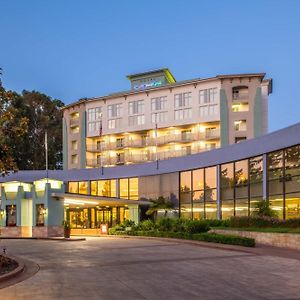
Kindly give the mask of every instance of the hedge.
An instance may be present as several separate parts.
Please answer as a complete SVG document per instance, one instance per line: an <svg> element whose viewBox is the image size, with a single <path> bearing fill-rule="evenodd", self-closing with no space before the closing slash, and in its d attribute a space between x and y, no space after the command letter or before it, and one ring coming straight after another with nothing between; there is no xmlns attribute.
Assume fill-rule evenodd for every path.
<svg viewBox="0 0 300 300"><path fill-rule="evenodd" d="M225 244L238 245L248 247L255 247L255 240L251 238L243 237L232 235L217 234L213 233L214 234L208 233L199 233L193 234L186 232L178 232L156 231L116 231L114 232L110 231L109 234L120 235L140 236L159 237L176 238L183 239L210 242Z"/></svg>
<svg viewBox="0 0 300 300"><path fill-rule="evenodd" d="M229 225L230 227L239 228L256 227L260 228L267 227L272 227L291 228L295 228L300 227L300 218L296 218L292 219L284 220L279 219L270 217L252 217L243 216L239 217L231 217L229 221Z"/></svg>

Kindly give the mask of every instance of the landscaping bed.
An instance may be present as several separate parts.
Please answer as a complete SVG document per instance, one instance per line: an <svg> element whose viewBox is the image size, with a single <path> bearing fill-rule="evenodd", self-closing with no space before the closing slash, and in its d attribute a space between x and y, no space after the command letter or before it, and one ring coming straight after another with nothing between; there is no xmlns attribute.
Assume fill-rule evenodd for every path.
<svg viewBox="0 0 300 300"><path fill-rule="evenodd" d="M12 271L18 267L18 263L14 260L2 255L0 255L0 276L8 273Z"/></svg>
<svg viewBox="0 0 300 300"><path fill-rule="evenodd" d="M209 233L210 227L206 221L200 220L190 220L176 219L162 218L154 222L150 220L143 221L138 225L128 221L109 230L110 235L144 236L155 237L161 237L183 239L226 244L243 246L248 247L255 247L255 239L236 235Z"/></svg>

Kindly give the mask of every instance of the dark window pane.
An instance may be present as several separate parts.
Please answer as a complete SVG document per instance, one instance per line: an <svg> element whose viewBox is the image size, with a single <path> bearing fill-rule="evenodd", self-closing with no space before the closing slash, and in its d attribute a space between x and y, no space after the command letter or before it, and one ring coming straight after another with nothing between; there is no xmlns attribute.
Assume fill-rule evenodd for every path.
<svg viewBox="0 0 300 300"><path fill-rule="evenodd" d="M249 159L249 166L250 170L249 171L250 179L250 183L261 182L263 179L263 158L264 157L261 156L257 157Z"/></svg>
<svg viewBox="0 0 300 300"><path fill-rule="evenodd" d="M285 173L287 176L291 176L300 175L300 147L298 146L294 146L296 147L293 147L286 149L285 154Z"/></svg>
<svg viewBox="0 0 300 300"><path fill-rule="evenodd" d="M277 178L282 178L283 174L283 151L276 151L278 152L269 153L267 157L268 157L268 178L269 180Z"/></svg>

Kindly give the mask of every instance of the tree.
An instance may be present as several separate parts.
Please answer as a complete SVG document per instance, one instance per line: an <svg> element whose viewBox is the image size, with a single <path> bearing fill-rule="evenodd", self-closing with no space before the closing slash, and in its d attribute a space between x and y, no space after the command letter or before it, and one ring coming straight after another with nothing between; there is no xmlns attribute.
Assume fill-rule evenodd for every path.
<svg viewBox="0 0 300 300"><path fill-rule="evenodd" d="M168 210L169 210L173 209L174 205L170 199L162 196L161 196L156 199L150 199L151 204L150 204L149 208L146 212L147 215L154 215L154 219L156 219L157 215L157 212L160 210L164 210L164 218L167 214Z"/></svg>
<svg viewBox="0 0 300 300"><path fill-rule="evenodd" d="M50 97L44 94L34 91L31 92L24 90L21 95L15 92L5 90L0 81L0 171L5 173L7 170L18 169L28 170L33 169L45 169L45 131L48 131L48 165L50 169L58 169L62 167L62 113L61 109L65 104L61 101Z"/></svg>
<svg viewBox="0 0 300 300"><path fill-rule="evenodd" d="M0 84L0 171L2 175L6 175L9 170L16 170L18 167L15 161L14 152L11 146L13 140L16 145L21 141L26 134L28 129L28 118L19 113L22 110L18 109L18 104L20 104L20 96L16 93L11 91L7 91Z"/></svg>

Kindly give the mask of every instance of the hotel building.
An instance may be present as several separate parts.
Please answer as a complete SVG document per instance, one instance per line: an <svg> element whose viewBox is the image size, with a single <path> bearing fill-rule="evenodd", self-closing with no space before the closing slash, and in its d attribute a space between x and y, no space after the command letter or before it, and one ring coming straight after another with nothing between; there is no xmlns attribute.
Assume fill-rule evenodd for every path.
<svg viewBox="0 0 300 300"><path fill-rule="evenodd" d="M271 89L271 80L263 80L263 74L220 76L210 79L179 83L172 82L172 77L167 70L163 70L163 77L148 81L134 80L142 75L131 76L132 88L125 101L125 94L110 96L115 100L114 104L109 104L110 99L97 99L83 100L64 109L65 170L45 171L20 171L0 179L2 232L2 236L28 236L41 237L62 235L62 220L69 220L74 234L100 234L100 224L114 225L129 219L138 222L146 217L145 213L151 200L162 196L170 199L173 204L173 209L168 216L197 219L224 219L234 216L250 216L254 210L256 203L261 200L268 200L280 219L300 218L300 123L272 133L264 134L267 129L265 114L267 110L267 96ZM174 157L156 158L151 161L124 161L124 165L110 164L106 167L101 161L100 168L87 168L87 162L91 155L101 155L106 152L131 151L149 151L152 131L158 139L164 131L179 130L180 139L160 145L155 144L156 153L162 153L163 147L171 147L175 144L181 147L191 146L191 154ZM168 107L167 114L175 118L177 94L192 93L191 104L193 116L189 123L184 119L174 125L174 119L164 127L157 122L157 133L151 121L153 112L149 103L166 93ZM142 132L146 132L145 147L124 147L105 151L100 147L100 154L88 151L88 145L106 143L106 138L116 138L112 145L116 147L117 139L124 135L124 142L142 139ZM149 126L137 132L135 125L131 132L128 124L132 109L134 101L144 101L144 119L150 118ZM200 111L203 91L207 99L216 94L216 100L207 104L208 110L210 106L217 105L219 117L215 119L203 118L196 114ZM122 104L122 121L127 133L122 133L120 129L108 129L111 112L110 105ZM213 123L221 135L212 141L202 134L200 140L186 141L182 139L184 130L192 130L186 136L202 133L201 128L213 128ZM215 142L217 150L192 152L194 144L202 142L209 144ZM236 130L235 121L242 121L247 125L246 130ZM96 132L101 129L101 134L89 135L87 129L92 122ZM180 104L185 102L186 96L180 96ZM89 117L89 114L96 116L96 107L100 117ZM75 127L78 133L67 133ZM246 111L237 111L241 107L247 107ZM77 149L69 148L77 142ZM242 142L236 143L240 138L247 138ZM73 155L77 155L77 161L72 159ZM218 88L217 93L209 90ZM169 132L166 136L173 136Z"/></svg>
<svg viewBox="0 0 300 300"><path fill-rule="evenodd" d="M268 133L268 96L272 90L272 80L264 79L265 73L229 75L219 75L213 78L197 79L176 82L174 77L167 68L154 71L127 76L131 83L131 87L129 91L115 93L102 97L82 99L65 107L63 120L64 152L64 169L95 168L162 160L194 154L232 144Z"/></svg>

